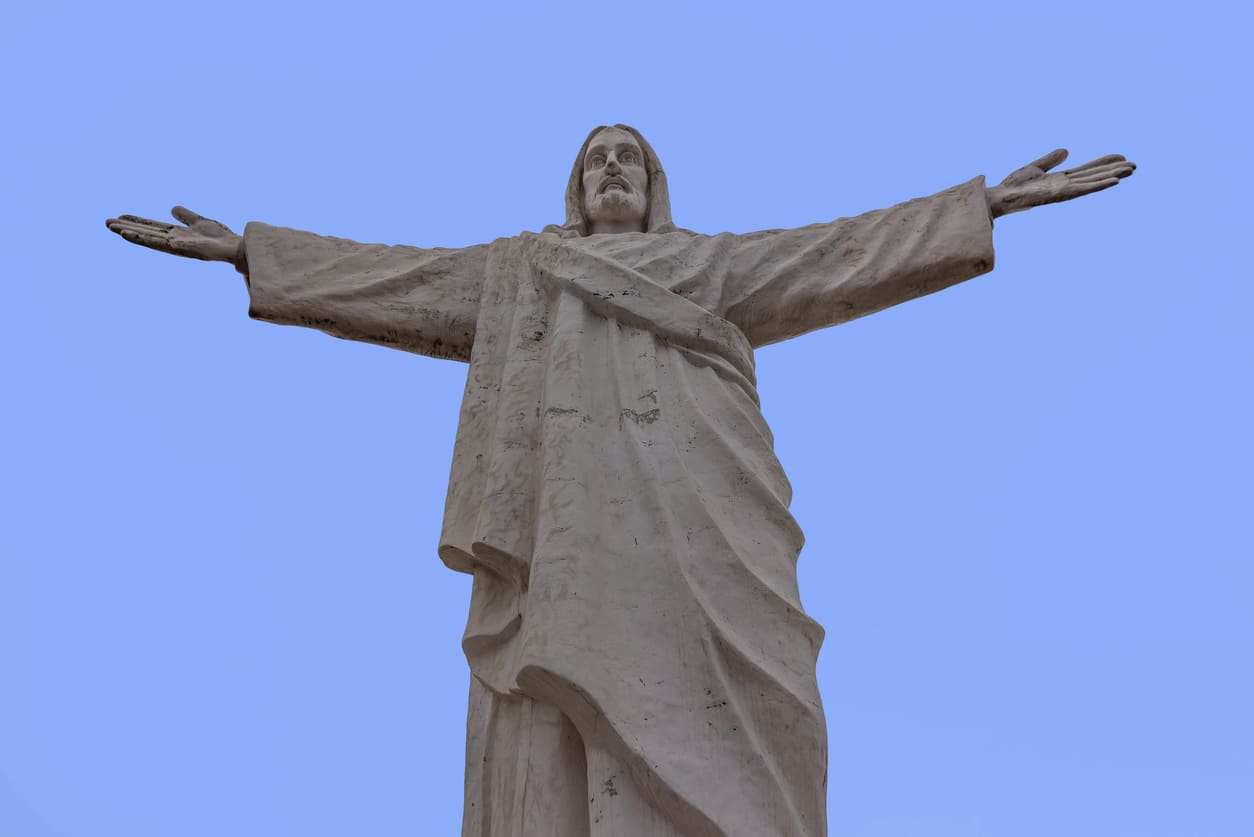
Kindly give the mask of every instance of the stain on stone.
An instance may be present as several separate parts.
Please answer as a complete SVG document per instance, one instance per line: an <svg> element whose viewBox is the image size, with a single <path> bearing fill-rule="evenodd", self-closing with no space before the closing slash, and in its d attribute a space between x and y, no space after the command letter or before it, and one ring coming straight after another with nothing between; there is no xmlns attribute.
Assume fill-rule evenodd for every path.
<svg viewBox="0 0 1254 837"><path fill-rule="evenodd" d="M620 430L624 428L624 419L629 420L638 425L643 423L650 424L656 421L660 418L660 409L656 408L645 411L638 411L627 408L623 408L620 412Z"/></svg>

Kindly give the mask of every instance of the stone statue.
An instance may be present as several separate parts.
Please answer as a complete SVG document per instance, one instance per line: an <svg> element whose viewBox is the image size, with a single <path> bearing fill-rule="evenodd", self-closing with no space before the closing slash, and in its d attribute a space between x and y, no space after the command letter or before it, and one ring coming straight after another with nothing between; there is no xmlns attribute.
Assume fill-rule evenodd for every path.
<svg viewBox="0 0 1254 837"><path fill-rule="evenodd" d="M566 191L566 224L460 249L373 245L250 222L242 235L178 206L174 225L123 214L106 225L129 242L178 255L233 263L248 281L253 318L317 328L341 337L469 363L439 551L447 566L474 576L464 647L471 668L463 834L478 837L825 835L826 733L814 667L824 631L801 609L794 566L804 538L788 510L791 493L757 400L752 349L880 310L992 270L994 217L1111 188L1136 168L1117 154L1052 174L1067 152L1056 150L988 188L982 178L892 208L802 228L709 236L672 224L666 177L656 154L635 128L618 125L593 130L578 153Z"/></svg>

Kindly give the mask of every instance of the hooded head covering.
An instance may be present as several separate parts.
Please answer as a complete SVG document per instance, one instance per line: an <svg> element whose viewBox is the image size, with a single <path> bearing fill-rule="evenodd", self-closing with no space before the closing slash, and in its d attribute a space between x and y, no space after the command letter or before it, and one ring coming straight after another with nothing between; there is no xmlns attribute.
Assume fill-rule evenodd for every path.
<svg viewBox="0 0 1254 837"><path fill-rule="evenodd" d="M624 124L617 124L612 126L598 126L589 133L579 151L571 172L565 195L566 220L563 225L551 225L545 228L545 232L553 232L565 237L584 236L588 234L587 221L584 214L583 173L586 154L591 141L598 133L611 127L629 132L642 149L648 181L645 220L645 231L651 233L673 232L677 229L671 220L669 194L665 173L657 156L649 144L635 128Z"/></svg>

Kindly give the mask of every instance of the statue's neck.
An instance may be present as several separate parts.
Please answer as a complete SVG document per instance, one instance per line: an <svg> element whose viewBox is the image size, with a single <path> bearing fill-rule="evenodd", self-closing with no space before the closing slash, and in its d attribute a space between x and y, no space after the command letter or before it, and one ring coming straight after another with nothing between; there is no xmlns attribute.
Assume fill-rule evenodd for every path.
<svg viewBox="0 0 1254 837"><path fill-rule="evenodd" d="M609 234L643 232L643 225L639 222L632 221L627 219L602 219L589 223L588 234Z"/></svg>

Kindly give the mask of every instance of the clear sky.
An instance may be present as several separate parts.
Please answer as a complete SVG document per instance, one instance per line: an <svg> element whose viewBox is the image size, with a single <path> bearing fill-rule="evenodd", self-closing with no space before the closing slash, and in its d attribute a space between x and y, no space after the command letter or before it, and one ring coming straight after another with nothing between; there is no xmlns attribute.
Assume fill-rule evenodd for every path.
<svg viewBox="0 0 1254 837"><path fill-rule="evenodd" d="M129 246L103 228L107 215L163 216L178 202L238 228L253 219L366 241L459 247L559 221L568 168L588 128L607 121L636 124L667 166L676 222L702 232L798 226L881 207L986 174L991 181L1061 145L1079 162L1116 151L1140 163L1135 177L1107 193L998 220L996 272L939 294L757 353L762 404L795 489L794 513L809 537L799 565L805 606L829 631L819 670L830 732L830 834L849 837L1239 837L1254 834L1252 333L1249 14L1236 3L774 3L745 6L379 4L26 4L7 11L0 41L5 122L2 221L8 300L3 340L5 441L0 532L0 837L307 837L456 835L460 818L467 669L459 648L470 579L447 570L434 555L465 367L248 320L244 283L228 266L190 262Z"/></svg>

